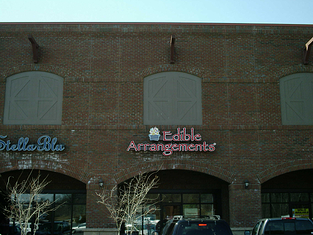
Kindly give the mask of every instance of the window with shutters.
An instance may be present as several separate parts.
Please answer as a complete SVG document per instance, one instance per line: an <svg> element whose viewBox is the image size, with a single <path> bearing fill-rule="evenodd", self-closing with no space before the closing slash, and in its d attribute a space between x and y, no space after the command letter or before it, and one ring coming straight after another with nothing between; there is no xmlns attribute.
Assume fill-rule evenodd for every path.
<svg viewBox="0 0 313 235"><path fill-rule="evenodd" d="M192 75L180 72L163 72L149 76L144 79L144 125L202 125L202 115L201 92L201 79Z"/></svg>
<svg viewBox="0 0 313 235"><path fill-rule="evenodd" d="M280 81L281 106L282 120L282 125L313 125L313 73L299 73L284 77Z"/></svg>
<svg viewBox="0 0 313 235"><path fill-rule="evenodd" d="M30 72L25 72L13 75L7 78L6 83L5 105L4 112L4 124L9 125L31 124L32 125L61 125L63 92L63 78L53 74L45 72L34 71Z"/></svg>

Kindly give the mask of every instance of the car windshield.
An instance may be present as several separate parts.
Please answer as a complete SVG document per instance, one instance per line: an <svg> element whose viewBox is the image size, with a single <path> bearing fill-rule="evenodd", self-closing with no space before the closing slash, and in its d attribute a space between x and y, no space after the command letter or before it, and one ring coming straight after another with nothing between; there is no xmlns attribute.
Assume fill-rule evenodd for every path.
<svg viewBox="0 0 313 235"><path fill-rule="evenodd" d="M269 221L264 233L267 234L287 234L285 233L292 234L309 234L313 231L313 227L312 223L308 220L279 220L275 221Z"/></svg>
<svg viewBox="0 0 313 235"><path fill-rule="evenodd" d="M196 221L183 221L185 222L180 223L177 229L177 233L174 235L231 235L231 232L228 225L227 225L225 221L206 221L202 222Z"/></svg>

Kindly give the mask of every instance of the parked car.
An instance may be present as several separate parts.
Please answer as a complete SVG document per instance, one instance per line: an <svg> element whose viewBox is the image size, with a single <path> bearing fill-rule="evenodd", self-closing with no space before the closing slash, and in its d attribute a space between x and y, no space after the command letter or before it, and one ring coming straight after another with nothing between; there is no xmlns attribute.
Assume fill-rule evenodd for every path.
<svg viewBox="0 0 313 235"><path fill-rule="evenodd" d="M169 220L166 224L163 230L162 235L232 235L232 231L226 221L221 220L219 216L214 216L210 218L190 219L186 219L182 216L174 216L173 219Z"/></svg>
<svg viewBox="0 0 313 235"><path fill-rule="evenodd" d="M28 223L26 227L26 228L25 227L25 226L23 223L21 227L17 222L16 224L22 229L23 228L25 228L26 230L26 234L29 235L31 235L31 223ZM34 225L37 231L38 228L38 225L36 224L34 224Z"/></svg>
<svg viewBox="0 0 313 235"><path fill-rule="evenodd" d="M86 228L86 223L82 223L80 224L76 225L78 226L72 227L72 233L81 232L82 232L82 229Z"/></svg>
<svg viewBox="0 0 313 235"><path fill-rule="evenodd" d="M53 234L56 235L69 235L71 234L70 225L67 221L54 221L53 224ZM50 235L51 233L51 222L41 222L37 231L36 230L36 235Z"/></svg>
<svg viewBox="0 0 313 235"><path fill-rule="evenodd" d="M302 218L286 217L282 217L284 218L267 218L259 220L254 227L252 231L252 235L269 235L273 234L290 235L299 235L297 234L306 235L312 235L313 233L313 223L310 219ZM245 235L250 234L249 232L246 232Z"/></svg>

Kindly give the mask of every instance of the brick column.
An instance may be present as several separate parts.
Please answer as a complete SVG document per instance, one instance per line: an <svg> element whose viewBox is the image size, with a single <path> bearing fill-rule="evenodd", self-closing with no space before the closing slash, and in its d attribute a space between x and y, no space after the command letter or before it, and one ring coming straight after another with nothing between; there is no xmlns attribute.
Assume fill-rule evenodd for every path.
<svg viewBox="0 0 313 235"><path fill-rule="evenodd" d="M230 217L230 225L232 228L236 228L253 227L256 222L261 218L261 184L250 184L246 190L243 183L241 184L229 184L229 195Z"/></svg>
<svg viewBox="0 0 313 235"><path fill-rule="evenodd" d="M99 199L99 198L96 194L96 192L100 192L100 187L96 184L89 184L87 188L87 199L86 212L86 216L87 228L112 228L116 227L114 222L110 217L109 213L104 205L102 204L97 203ZM106 187L105 185L105 190L109 190Z"/></svg>

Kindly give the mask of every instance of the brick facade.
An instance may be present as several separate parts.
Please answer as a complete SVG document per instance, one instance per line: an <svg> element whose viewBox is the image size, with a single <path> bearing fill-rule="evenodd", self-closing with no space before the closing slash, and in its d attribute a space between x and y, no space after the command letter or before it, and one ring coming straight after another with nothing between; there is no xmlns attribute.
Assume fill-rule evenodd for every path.
<svg viewBox="0 0 313 235"><path fill-rule="evenodd" d="M0 173L18 169L29 169L33 168L51 171L70 176L86 184L87 196L87 226L96 228L108 226L109 221L105 211L97 205L94 192L98 189L97 180L102 178L109 189L115 182L120 183L140 173L153 171L162 166L162 170L178 169L201 172L218 178L228 184L229 196L229 206L224 210L232 227L250 227L261 217L261 192L262 184L274 177L297 170L313 169L313 126L282 126L279 81L282 77L296 73L313 73L313 58L309 59L309 65L303 65L302 61L304 44L313 36L313 27L298 25L172 24L56 24L37 24L0 24L0 134L8 136L12 142L16 141L22 136L27 136L34 141L41 135L57 136L60 142L65 143L67 147L65 151L57 154L35 153L0 152ZM211 153L174 153L170 156L164 156L160 153L147 154L142 152L126 151L130 141L145 142L151 126L143 125L143 79L152 74L169 71L183 72L202 78L202 109L203 125L193 127L205 140L217 143L216 151ZM52 73L64 78L63 94L62 125L3 125L6 78L12 75L28 71L40 71ZM39 63L33 63L31 45L27 37L31 33L39 45ZM170 46L169 42L171 35L175 35L175 45L174 64L170 64ZM161 130L170 130L175 133L177 126L157 126ZM249 180L250 184L249 189L244 189L243 180Z"/></svg>

